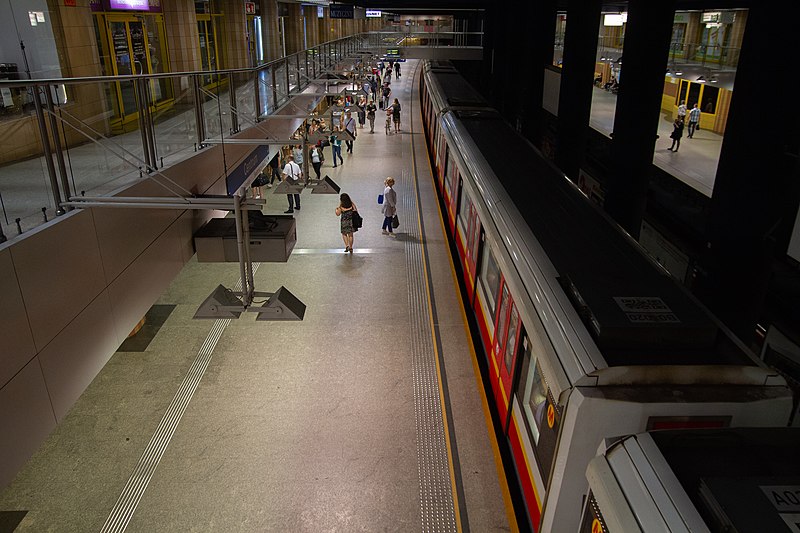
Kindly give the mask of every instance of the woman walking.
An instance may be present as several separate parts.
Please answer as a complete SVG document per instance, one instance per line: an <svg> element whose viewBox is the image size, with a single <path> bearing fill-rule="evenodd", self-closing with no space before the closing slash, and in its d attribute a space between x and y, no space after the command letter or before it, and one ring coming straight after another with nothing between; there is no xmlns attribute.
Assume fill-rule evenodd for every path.
<svg viewBox="0 0 800 533"><path fill-rule="evenodd" d="M382 234L387 235L394 236L392 223L393 219L397 212L396 209L397 199L396 192L392 189L396 181L391 177L387 177L385 180L385 189L383 194L384 200L382 211L384 215L384 220L382 228Z"/></svg>
<svg viewBox="0 0 800 533"><path fill-rule="evenodd" d="M684 122L680 116L676 118L673 124L673 131L670 135L672 142L671 147L667 149L676 152L677 152L680 145L680 141L682 137L684 129Z"/></svg>
<svg viewBox="0 0 800 533"><path fill-rule="evenodd" d="M352 201L348 194L342 193L340 196L340 203L335 212L336 216L340 216L340 222L342 238L345 245L345 252L353 253L354 232L358 230L353 226L353 213L358 210L356 206Z"/></svg>
<svg viewBox="0 0 800 533"><path fill-rule="evenodd" d="M400 133L400 117L401 107L399 102L396 97L392 106L391 105L392 113L392 118L394 125L395 133Z"/></svg>
<svg viewBox="0 0 800 533"><path fill-rule="evenodd" d="M310 151L309 154L313 168L316 174L318 180L321 179L321 168L324 157L319 147L313 146Z"/></svg>
<svg viewBox="0 0 800 533"><path fill-rule="evenodd" d="M337 127L329 138L329 142L332 148L333 154L333 168L337 167L337 156L340 161L340 164L343 164L343 159L341 153L341 140L337 133L340 128Z"/></svg>
<svg viewBox="0 0 800 533"><path fill-rule="evenodd" d="M370 133L374 133L374 126L376 115L377 108L374 102L369 102L366 107L366 115L368 120L370 124Z"/></svg>

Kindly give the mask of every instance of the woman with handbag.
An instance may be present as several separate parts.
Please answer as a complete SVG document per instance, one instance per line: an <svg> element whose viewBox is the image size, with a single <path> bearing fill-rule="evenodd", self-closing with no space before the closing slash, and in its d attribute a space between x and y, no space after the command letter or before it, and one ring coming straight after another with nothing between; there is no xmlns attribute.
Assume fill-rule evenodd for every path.
<svg viewBox="0 0 800 533"><path fill-rule="evenodd" d="M341 232L343 241L346 246L344 252L353 252L354 233L358 228L354 222L357 215L357 208L347 193L340 194L340 203L335 212L336 216L340 217Z"/></svg>
<svg viewBox="0 0 800 533"><path fill-rule="evenodd" d="M393 220L396 216L397 195L393 188L395 181L392 177L387 177L384 182L385 188L383 195L383 202L382 211L384 215L384 220L382 228L382 233L385 235L395 236L393 232Z"/></svg>

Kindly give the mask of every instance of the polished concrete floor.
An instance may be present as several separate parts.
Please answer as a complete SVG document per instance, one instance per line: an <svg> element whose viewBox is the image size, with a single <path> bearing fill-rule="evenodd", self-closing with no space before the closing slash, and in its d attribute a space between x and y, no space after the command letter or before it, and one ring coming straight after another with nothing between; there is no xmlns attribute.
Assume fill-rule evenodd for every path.
<svg viewBox="0 0 800 533"><path fill-rule="evenodd" d="M393 84L404 110L402 132L393 136L361 129L354 151L339 168L331 168L329 148L324 172L352 196L364 218L364 228L356 233L354 254L345 254L335 210L338 196L302 194L302 209L296 213L298 242L288 263L260 263L255 275L256 290L273 291L284 285L308 306L303 322L256 322L251 315L234 321L191 319L199 304L219 283L232 288L238 280L238 265L189 262L158 302L157 319L164 322L151 338L115 354L58 427L0 497L0 514L19 522L17 532L110 531L456 531L452 524L429 513L451 514L461 531L513 531L514 521L508 517L503 478L476 373L427 161L412 73L417 63L408 61L402 78ZM455 501L445 504L428 494L429 470L424 402L430 400L447 408L447 416L439 415L452 452L442 489ZM396 177L402 223L397 238L381 235L382 214L375 200L387 175ZM266 213L282 213L286 207L285 195L267 195ZM418 393L419 380L437 382L442 379L432 399ZM425 373L424 361L435 361L435 374Z"/></svg>

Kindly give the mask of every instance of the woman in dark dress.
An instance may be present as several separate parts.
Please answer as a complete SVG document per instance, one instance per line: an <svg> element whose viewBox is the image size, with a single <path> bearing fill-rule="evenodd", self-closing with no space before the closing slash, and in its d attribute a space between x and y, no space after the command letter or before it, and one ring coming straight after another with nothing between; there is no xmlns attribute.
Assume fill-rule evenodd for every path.
<svg viewBox="0 0 800 533"><path fill-rule="evenodd" d="M673 131L670 135L672 142L672 146L667 149L677 153L680 144L680 140L682 137L684 129L684 121L679 117L674 120L673 126Z"/></svg>
<svg viewBox="0 0 800 533"><path fill-rule="evenodd" d="M341 231L343 241L346 247L344 251L352 253L353 249L354 232L358 230L353 226L353 212L357 211L357 207L352 201L348 194L342 193L340 196L340 205L335 209L335 214L340 217Z"/></svg>

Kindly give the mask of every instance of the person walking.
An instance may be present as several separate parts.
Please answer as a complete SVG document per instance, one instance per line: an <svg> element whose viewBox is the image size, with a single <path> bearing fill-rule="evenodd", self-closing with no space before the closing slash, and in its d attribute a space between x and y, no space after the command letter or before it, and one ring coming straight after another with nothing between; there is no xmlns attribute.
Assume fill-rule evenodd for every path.
<svg viewBox="0 0 800 533"><path fill-rule="evenodd" d="M688 134L688 138L692 138L695 131L698 126L701 113L697 103L695 103L689 113Z"/></svg>
<svg viewBox="0 0 800 533"><path fill-rule="evenodd" d="M667 149L677 153L680 144L680 140L683 134L684 126L684 121L679 117L674 120L673 126L673 131L670 135L672 142L672 146Z"/></svg>
<svg viewBox="0 0 800 533"><path fill-rule="evenodd" d="M401 77L400 69L401 69L399 60L394 63L395 75L396 79L399 79L400 75Z"/></svg>
<svg viewBox="0 0 800 533"><path fill-rule="evenodd" d="M329 142L331 146L333 154L333 168L337 167L337 156L340 161L340 164L343 164L343 159L341 153L341 140L337 133L338 127L334 131L330 137Z"/></svg>
<svg viewBox="0 0 800 533"><path fill-rule="evenodd" d="M378 95L377 94L379 86L378 79L374 76L373 76L370 81L371 87L371 98L373 103L377 102Z"/></svg>
<svg viewBox="0 0 800 533"><path fill-rule="evenodd" d="M370 124L370 134L374 133L374 126L377 108L374 102L369 102L366 107L366 113L367 119Z"/></svg>
<svg viewBox="0 0 800 533"><path fill-rule="evenodd" d="M378 62L378 67L380 74L381 78L383 77L385 66L384 62L382 60Z"/></svg>
<svg viewBox="0 0 800 533"><path fill-rule="evenodd" d="M683 99L678 107L678 118L682 120L681 121L685 122L686 118L687 110L687 108Z"/></svg>
<svg viewBox="0 0 800 533"><path fill-rule="evenodd" d="M388 82L385 82L382 88L381 96L382 98L381 102L382 102L381 108L386 109L388 108L390 96L392 91Z"/></svg>
<svg viewBox="0 0 800 533"><path fill-rule="evenodd" d="M354 233L358 229L353 226L353 212L358 210L356 206L347 193L340 194L340 203L335 212L336 216L340 217L340 228L343 241L345 245L345 252L353 253Z"/></svg>
<svg viewBox="0 0 800 533"><path fill-rule="evenodd" d="M287 158L287 162L283 170L283 177L290 185L299 186L303 173L299 165L294 160L294 156L290 154ZM294 210L300 210L300 193L286 195L289 203L288 208L284 213L293 213ZM294 197L294 209L292 202L293 202L292 197Z"/></svg>
<svg viewBox="0 0 800 533"><path fill-rule="evenodd" d="M382 212L384 215L384 221L382 227L382 233L385 235L389 235L394 236L392 223L393 219L396 214L397 195L393 188L395 181L392 177L387 177L384 182L385 188L383 195L384 203L383 201Z"/></svg>
<svg viewBox="0 0 800 533"><path fill-rule="evenodd" d="M355 118L353 118L351 112L347 110L344 123L345 129L349 134L346 138L345 143L346 141L347 153L353 154L353 148L354 140L357 136L357 124Z"/></svg>
<svg viewBox="0 0 800 533"><path fill-rule="evenodd" d="M392 106L391 105L392 113L392 119L394 126L395 133L400 133L400 125L401 115L400 117L401 108L400 103L396 97Z"/></svg>
<svg viewBox="0 0 800 533"><path fill-rule="evenodd" d="M361 95L357 104L358 110L358 117L359 127L363 129L366 121L366 110L367 100L366 96Z"/></svg>
<svg viewBox="0 0 800 533"><path fill-rule="evenodd" d="M318 147L314 146L310 150L309 155L311 162L313 168L316 174L317 180L321 179L321 168L324 157L321 150Z"/></svg>
<svg viewBox="0 0 800 533"><path fill-rule="evenodd" d="M268 164L268 168L265 173L268 171L269 178L266 184L266 188L272 188L274 181L281 181L280 170L279 172L280 162L280 154L276 154L273 158Z"/></svg>

